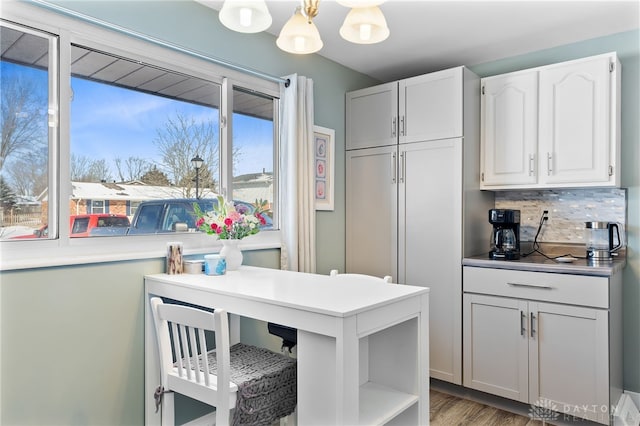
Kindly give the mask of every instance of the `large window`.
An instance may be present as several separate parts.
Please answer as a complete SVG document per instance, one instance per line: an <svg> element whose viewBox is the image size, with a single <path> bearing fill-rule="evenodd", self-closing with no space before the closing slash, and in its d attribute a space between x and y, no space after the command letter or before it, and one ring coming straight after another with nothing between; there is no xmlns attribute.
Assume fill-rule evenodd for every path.
<svg viewBox="0 0 640 426"><path fill-rule="evenodd" d="M71 67L73 98L71 104L71 135L70 178L73 191L71 202L71 214L104 213L127 216L133 223L137 234L165 232L163 224L170 220L173 200L184 199L214 198L221 193L220 180L220 124L221 85L204 79L78 45L73 45ZM148 203L159 199L167 200L165 208L157 209L156 227L149 225L148 217L144 227L139 223L135 211L140 203ZM191 159L201 158L196 174L196 165ZM266 142L273 148L273 136ZM188 206L193 203L188 201L181 204ZM195 220L189 220L192 228Z"/></svg>
<svg viewBox="0 0 640 426"><path fill-rule="evenodd" d="M2 199L0 222L0 240L9 240L86 238L106 235L129 239L134 235L193 231L193 211L184 211L181 223L189 226L168 226L171 215L198 200L215 200L217 195L228 196L244 209L268 208L267 229L275 229L276 209L277 101L275 96L236 81L230 81L200 68L192 70L181 61L172 62L173 54L161 60L143 59L118 44L118 48L78 41L59 47L70 51L69 64L61 64L61 72L50 67L57 57L56 37L2 21L2 57L0 78L2 82L2 149L0 156L0 188ZM74 221L86 215L119 217L118 226L126 219L137 232L73 233ZM59 108L51 95L63 82L70 82L69 108ZM148 220L136 227L137 213L151 203L158 216L152 225ZM50 153L59 124L69 132L61 131L59 163ZM226 100L226 84L233 88ZM52 185L58 178L63 187ZM56 114L59 109L70 114Z"/></svg>

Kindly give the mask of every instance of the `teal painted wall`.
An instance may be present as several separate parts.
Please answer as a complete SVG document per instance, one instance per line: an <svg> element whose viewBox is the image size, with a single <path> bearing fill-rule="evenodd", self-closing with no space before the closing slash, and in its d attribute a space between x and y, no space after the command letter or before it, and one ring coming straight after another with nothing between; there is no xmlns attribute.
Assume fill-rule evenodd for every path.
<svg viewBox="0 0 640 426"><path fill-rule="evenodd" d="M163 263L160 259L120 263L9 272L2 272L2 417L0 423L7 425L79 425L100 424L143 425L144 402L143 397L144 381L143 274L161 272Z"/></svg>
<svg viewBox="0 0 640 426"><path fill-rule="evenodd" d="M623 273L623 305L624 389L640 393L640 162L640 31L636 30L549 49L470 67L475 72L483 77L615 51L618 55L622 66L621 133L622 173L622 186L628 189L627 224L628 239L627 256L627 265Z"/></svg>
<svg viewBox="0 0 640 426"><path fill-rule="evenodd" d="M139 425L143 423L143 284L142 275L163 271L162 259L147 260L3 272L0 283L2 368L2 424L119 425ZM372 85L378 82L318 56L295 57L277 50L273 36L266 34L245 35L227 31L218 24L216 12L194 2L139 0L114 2L98 1L65 1L57 3L103 20L235 63L275 75L297 73L314 79L316 124L336 130L336 187L335 212L317 212L318 273L326 273L334 267L344 269L344 93L348 91ZM615 50L619 52L623 61L623 183L629 190L629 265L625 271L625 388L640 393L640 328L639 191L638 72L638 34L634 32L575 44L472 67L479 74L488 75ZM245 253L246 264L278 267L278 249ZM260 333L260 325L243 322L243 333L270 346L278 343Z"/></svg>

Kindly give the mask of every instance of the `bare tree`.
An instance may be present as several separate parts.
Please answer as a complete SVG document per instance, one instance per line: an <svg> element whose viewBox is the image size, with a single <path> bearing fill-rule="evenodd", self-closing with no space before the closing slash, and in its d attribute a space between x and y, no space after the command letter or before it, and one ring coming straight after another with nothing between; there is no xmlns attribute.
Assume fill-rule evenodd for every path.
<svg viewBox="0 0 640 426"><path fill-rule="evenodd" d="M0 171L4 166L6 160L15 153L28 151L35 146L46 146L47 140L46 116L47 112L46 100L40 95L35 81L22 76L4 77L1 79L1 107L0 124L2 135L0 143Z"/></svg>
<svg viewBox="0 0 640 426"><path fill-rule="evenodd" d="M174 118L169 118L164 128L158 129L154 144L157 148L162 158L162 165L170 180L175 184L185 188L185 197L193 196L191 192L195 185L195 171L191 159L198 155L204 160L202 168L199 172L199 183L201 188L215 190L215 182L213 177L218 175L219 159L219 143L217 125L212 121L198 122L192 117L187 117L178 112Z"/></svg>
<svg viewBox="0 0 640 426"><path fill-rule="evenodd" d="M15 160L6 164L4 171L9 179L16 194L23 195L32 195L36 196L42 193L48 186L48 148L44 147L39 149L35 149L28 155L21 153Z"/></svg>
<svg viewBox="0 0 640 426"><path fill-rule="evenodd" d="M110 169L105 159L101 159L92 161L89 171L89 177L93 182L112 181L113 179Z"/></svg>
<svg viewBox="0 0 640 426"><path fill-rule="evenodd" d="M112 178L110 170L105 159L93 160L85 156L78 156L71 154L71 181L88 182L112 181Z"/></svg>
<svg viewBox="0 0 640 426"><path fill-rule="evenodd" d="M91 160L85 156L78 156L74 154L71 154L70 170L71 180L74 181L82 181L83 177L88 176L89 165Z"/></svg>
<svg viewBox="0 0 640 426"><path fill-rule="evenodd" d="M130 157L123 161L119 156L114 161L120 181L125 182L129 181L140 180L142 176L150 171L150 164L146 159L138 157Z"/></svg>

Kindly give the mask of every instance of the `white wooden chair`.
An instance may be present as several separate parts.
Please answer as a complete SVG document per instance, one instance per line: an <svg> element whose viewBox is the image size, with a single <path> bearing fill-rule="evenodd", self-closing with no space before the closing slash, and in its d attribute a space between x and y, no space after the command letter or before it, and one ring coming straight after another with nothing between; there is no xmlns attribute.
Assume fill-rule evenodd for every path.
<svg viewBox="0 0 640 426"><path fill-rule="evenodd" d="M240 397L238 385L231 380L239 374L233 370L244 360L251 361L255 365L255 359L270 358L270 365L283 364L287 367L271 367L270 375L283 373L287 377L283 381L294 381L291 386L295 386L295 364L291 370L292 359L265 349L240 344L243 350L234 352L238 358L231 362L233 350L230 346L229 337L228 315L224 310L216 309L213 313L199 309L175 304L165 304L159 297L153 297L151 301L159 351L161 370L161 386L156 392L156 403L162 406L162 425L174 425L175 418L173 393L179 393L217 408L215 412L188 423L190 425L230 425L231 413ZM208 350L204 331L214 331L216 348L212 351ZM295 409L295 387L291 398L291 388L286 388L288 401L284 404ZM288 409L279 403L273 408L274 412ZM215 353L215 365L210 365L210 353ZM285 417L288 413L278 417Z"/></svg>
<svg viewBox="0 0 640 426"><path fill-rule="evenodd" d="M372 281L381 279L383 282L391 284L392 282L392 277L387 275L382 278L377 277L363 274L349 273L347 273L339 274L339 270L334 269L330 271L330 276L350 276L356 278L362 279L373 280Z"/></svg>

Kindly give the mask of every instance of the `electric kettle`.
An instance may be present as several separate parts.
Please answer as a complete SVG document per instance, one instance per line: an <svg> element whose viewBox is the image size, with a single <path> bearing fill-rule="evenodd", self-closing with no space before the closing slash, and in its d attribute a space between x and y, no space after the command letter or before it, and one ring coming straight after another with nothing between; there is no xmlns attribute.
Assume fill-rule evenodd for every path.
<svg viewBox="0 0 640 426"><path fill-rule="evenodd" d="M586 256L588 260L599 261L611 261L613 256L617 255L616 251L621 248L623 245L620 235L618 223L593 221L594 222L585 222L586 227L585 230Z"/></svg>

